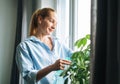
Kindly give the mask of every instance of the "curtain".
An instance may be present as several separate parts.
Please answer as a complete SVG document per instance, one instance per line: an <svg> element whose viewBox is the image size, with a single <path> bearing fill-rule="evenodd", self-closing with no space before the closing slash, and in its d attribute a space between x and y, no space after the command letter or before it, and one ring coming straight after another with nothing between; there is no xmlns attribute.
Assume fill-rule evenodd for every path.
<svg viewBox="0 0 120 84"><path fill-rule="evenodd" d="M37 3L36 2L37 0L36 1L30 0L29 1L29 2L26 0L18 0L18 2L17 7L18 5L17 10L17 21L16 26L17 24L16 29L16 33L15 42L13 61L12 67L11 76L10 84L23 84L23 81L21 75L19 73L18 68L17 68L15 59L16 49L17 45L26 38L27 38L27 37L29 30L29 25L31 16L37 5L36 6Z"/></svg>
<svg viewBox="0 0 120 84"><path fill-rule="evenodd" d="M93 67L94 66L92 74L92 84L120 84L120 0L97 0L97 16L96 33L95 48L94 63Z"/></svg>
<svg viewBox="0 0 120 84"><path fill-rule="evenodd" d="M90 70L91 74L90 75L90 84L92 84L93 74L94 65L95 59L94 60L95 56L95 43L96 33L96 29L97 17L96 19L97 15L97 0L91 0L91 38L92 36L91 41L91 57L90 62L91 60L90 67L91 65Z"/></svg>
<svg viewBox="0 0 120 84"><path fill-rule="evenodd" d="M10 84L19 84L19 73L18 69L16 65L15 59L16 47L20 42L21 41L21 37L22 23L22 17L21 19L22 16L22 0L21 1L19 0L18 1L18 6L17 10L18 8L17 15L17 20L16 33L15 41L14 50L13 64L12 66L11 79Z"/></svg>

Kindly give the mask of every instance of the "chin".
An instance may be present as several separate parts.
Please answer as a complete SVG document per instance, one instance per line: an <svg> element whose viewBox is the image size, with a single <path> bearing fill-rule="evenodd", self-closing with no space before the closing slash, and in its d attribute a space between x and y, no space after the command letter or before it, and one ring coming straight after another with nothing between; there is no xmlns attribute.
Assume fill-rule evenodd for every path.
<svg viewBox="0 0 120 84"><path fill-rule="evenodd" d="M45 35L51 35L53 33L48 33Z"/></svg>
<svg viewBox="0 0 120 84"><path fill-rule="evenodd" d="M54 32L49 32L46 34L50 35Z"/></svg>

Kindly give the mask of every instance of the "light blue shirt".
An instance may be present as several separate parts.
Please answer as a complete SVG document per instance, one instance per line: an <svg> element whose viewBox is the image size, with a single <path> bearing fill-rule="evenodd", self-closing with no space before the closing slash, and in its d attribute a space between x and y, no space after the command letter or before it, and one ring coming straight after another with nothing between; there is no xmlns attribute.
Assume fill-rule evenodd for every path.
<svg viewBox="0 0 120 84"><path fill-rule="evenodd" d="M51 49L37 38L35 36L31 36L24 41L20 43L17 47L16 57L16 61L19 71L24 79L24 84L64 84L64 80L63 78L59 76L59 70L57 71L53 71L51 72L43 78L37 82L36 81L36 76L38 71L54 63L58 59L64 59L68 58L72 55L72 51L70 49L60 42L58 38L54 37L52 37L52 41L54 46L53 50L49 50Z"/></svg>

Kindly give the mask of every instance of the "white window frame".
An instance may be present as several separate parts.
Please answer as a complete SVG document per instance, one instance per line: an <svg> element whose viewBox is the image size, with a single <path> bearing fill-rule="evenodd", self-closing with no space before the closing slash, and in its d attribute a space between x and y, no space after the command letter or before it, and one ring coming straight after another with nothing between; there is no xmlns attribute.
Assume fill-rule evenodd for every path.
<svg viewBox="0 0 120 84"><path fill-rule="evenodd" d="M78 0L70 0L70 18L69 16L70 20L70 23L69 21L70 25L69 27L70 29L69 34L70 38L70 42L69 47L73 49L74 49L74 43L77 39L78 38L77 34L78 28Z"/></svg>

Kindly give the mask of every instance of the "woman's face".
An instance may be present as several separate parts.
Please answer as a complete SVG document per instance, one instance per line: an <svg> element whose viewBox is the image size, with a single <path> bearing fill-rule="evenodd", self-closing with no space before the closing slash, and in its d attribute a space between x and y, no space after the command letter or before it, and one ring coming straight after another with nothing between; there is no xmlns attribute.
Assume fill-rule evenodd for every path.
<svg viewBox="0 0 120 84"><path fill-rule="evenodd" d="M47 17L43 18L45 19L41 18L38 20L39 28L39 32L43 34L44 35L49 35L53 33L55 29L57 22L57 17L55 12L51 12L49 17Z"/></svg>

